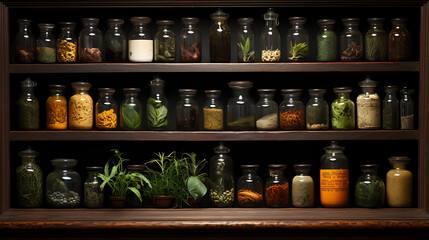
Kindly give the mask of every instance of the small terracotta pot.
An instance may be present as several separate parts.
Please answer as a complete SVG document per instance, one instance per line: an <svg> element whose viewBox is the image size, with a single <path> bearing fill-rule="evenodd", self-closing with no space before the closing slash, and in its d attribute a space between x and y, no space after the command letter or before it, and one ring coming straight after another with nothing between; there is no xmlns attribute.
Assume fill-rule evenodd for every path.
<svg viewBox="0 0 429 240"><path fill-rule="evenodd" d="M161 208L166 208L171 207L172 204L175 197L171 196L167 196L155 195L153 197L153 204L158 207Z"/></svg>
<svg viewBox="0 0 429 240"><path fill-rule="evenodd" d="M188 198L188 202L190 206L191 207L195 207L193 208L200 207L202 202L202 198L199 198L195 200L192 196L189 196Z"/></svg>
<svg viewBox="0 0 429 240"><path fill-rule="evenodd" d="M110 202L113 208L124 208L126 204L126 197L121 197L109 196Z"/></svg>

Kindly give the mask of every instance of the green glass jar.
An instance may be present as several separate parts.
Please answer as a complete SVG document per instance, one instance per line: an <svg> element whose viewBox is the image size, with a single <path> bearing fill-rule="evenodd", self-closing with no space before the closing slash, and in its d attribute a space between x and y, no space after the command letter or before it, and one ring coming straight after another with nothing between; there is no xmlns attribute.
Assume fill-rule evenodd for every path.
<svg viewBox="0 0 429 240"><path fill-rule="evenodd" d="M28 78L21 82L21 93L16 103L17 104L18 120L18 126L20 130L39 130L39 103L38 99L34 93L35 88L37 85L37 83Z"/></svg>
<svg viewBox="0 0 429 240"><path fill-rule="evenodd" d="M355 189L355 204L359 207L366 207L370 208L377 207L383 207L385 200L385 185L383 181L377 174L379 166L378 164L363 164L359 166L361 167L362 175L358 178Z"/></svg>
<svg viewBox="0 0 429 240"><path fill-rule="evenodd" d="M38 155L38 152L34 151L29 147L25 150L20 152L19 154L22 159L22 163L16 170L16 179L17 201L19 206L29 208L41 207L43 199L43 175L40 167L36 164L35 159Z"/></svg>
<svg viewBox="0 0 429 240"><path fill-rule="evenodd" d="M336 99L332 102L331 107L331 117L332 129L344 130L349 129L355 129L355 106L354 102L350 98L350 94L352 90L350 87L339 87L333 89L336 95Z"/></svg>
<svg viewBox="0 0 429 240"><path fill-rule="evenodd" d="M319 27L319 31L317 35L317 61L336 61L337 57L337 37L333 29L336 20L330 19L321 19L317 21Z"/></svg>

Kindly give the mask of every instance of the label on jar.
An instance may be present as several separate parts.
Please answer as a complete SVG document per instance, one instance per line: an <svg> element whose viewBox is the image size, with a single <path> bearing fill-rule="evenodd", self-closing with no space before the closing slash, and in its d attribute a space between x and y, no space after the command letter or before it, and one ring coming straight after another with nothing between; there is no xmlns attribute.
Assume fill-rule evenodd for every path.
<svg viewBox="0 0 429 240"><path fill-rule="evenodd" d="M349 201L349 169L320 169L320 192L321 202L324 207L344 207L348 205Z"/></svg>

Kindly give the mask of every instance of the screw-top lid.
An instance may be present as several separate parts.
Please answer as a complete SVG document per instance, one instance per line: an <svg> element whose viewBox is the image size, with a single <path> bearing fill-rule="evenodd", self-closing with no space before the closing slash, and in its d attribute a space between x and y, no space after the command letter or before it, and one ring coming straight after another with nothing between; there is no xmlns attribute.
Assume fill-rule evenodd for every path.
<svg viewBox="0 0 429 240"><path fill-rule="evenodd" d="M324 148L324 150L329 151L340 151L340 152L344 150L346 148L339 146L337 141L331 141L331 144L328 146Z"/></svg>
<svg viewBox="0 0 429 240"><path fill-rule="evenodd" d="M145 169L145 165L141 164L136 164L138 165L127 165L126 168L128 170L131 172L136 172L143 171Z"/></svg>
<svg viewBox="0 0 429 240"><path fill-rule="evenodd" d="M230 14L228 14L224 12L223 12L221 8L218 8L216 12L212 13L210 16L212 20L215 19L221 19L225 20L228 19L229 15Z"/></svg>
<svg viewBox="0 0 429 240"><path fill-rule="evenodd" d="M275 94L276 90L277 89L259 89L256 91L260 94Z"/></svg>
<svg viewBox="0 0 429 240"><path fill-rule="evenodd" d="M385 18L369 18L366 20L370 23L376 22L383 23L385 20Z"/></svg>
<svg viewBox="0 0 429 240"><path fill-rule="evenodd" d="M130 21L134 23L134 24L138 23L147 24L151 22L151 18L150 17L146 17L145 16L141 17L134 17L130 18Z"/></svg>
<svg viewBox="0 0 429 240"><path fill-rule="evenodd" d="M99 166L87 166L86 168L87 172L101 172L103 169L103 167Z"/></svg>
<svg viewBox="0 0 429 240"><path fill-rule="evenodd" d="M229 87L232 88L249 88L253 87L253 82L249 81L232 81L228 83Z"/></svg>
<svg viewBox="0 0 429 240"><path fill-rule="evenodd" d="M307 20L307 18L305 17L289 17L288 20L289 20L291 24L297 23L301 23L304 24Z"/></svg>
<svg viewBox="0 0 429 240"><path fill-rule="evenodd" d="M165 85L165 81L161 79L159 75L155 75L153 81L152 79L149 83L149 86L163 86Z"/></svg>
<svg viewBox="0 0 429 240"><path fill-rule="evenodd" d="M411 159L409 157L405 156L393 156L389 158L388 159L391 164L398 163L408 164L409 163Z"/></svg>
<svg viewBox="0 0 429 240"><path fill-rule="evenodd" d="M397 24L402 23L406 23L408 20L408 18L393 18L392 17L391 22L395 24L395 23Z"/></svg>
<svg viewBox="0 0 429 240"><path fill-rule="evenodd" d="M170 20L160 20L156 21L156 24L158 25L165 26L163 25L169 26L174 25L174 21Z"/></svg>
<svg viewBox="0 0 429 240"><path fill-rule="evenodd" d="M26 157L36 157L40 154L38 152L33 150L29 145L26 150L19 152L19 155L21 158Z"/></svg>
<svg viewBox="0 0 429 240"><path fill-rule="evenodd" d="M115 93L115 89L113 88L98 88L99 93L113 93L111 94Z"/></svg>
<svg viewBox="0 0 429 240"><path fill-rule="evenodd" d="M141 92L141 89L139 88L123 88L123 90L124 94L135 93L137 94Z"/></svg>
<svg viewBox="0 0 429 240"><path fill-rule="evenodd" d="M352 88L350 87L337 87L332 90L336 93L350 93L352 92Z"/></svg>
<svg viewBox="0 0 429 240"><path fill-rule="evenodd" d="M86 82L75 82L71 83L71 86L75 89L89 89L92 85L90 83Z"/></svg>
<svg viewBox="0 0 429 240"><path fill-rule="evenodd" d="M335 20L333 19L319 19L317 22L318 25L333 25L335 24Z"/></svg>
<svg viewBox="0 0 429 240"><path fill-rule="evenodd" d="M214 147L214 152L217 153L229 153L230 151L230 149L224 145L224 142L220 142L218 146L215 149Z"/></svg>
<svg viewBox="0 0 429 240"><path fill-rule="evenodd" d="M276 23L276 25L280 25L279 24L278 16L280 15L274 12L274 8L268 8L267 12L263 15L264 20L274 20Z"/></svg>
<svg viewBox="0 0 429 240"><path fill-rule="evenodd" d="M185 17L181 18L182 23L185 24L197 24L199 21L199 19L195 17Z"/></svg>
<svg viewBox="0 0 429 240"><path fill-rule="evenodd" d="M189 95L194 96L196 94L197 90L195 89L180 89L177 91L181 94L179 95Z"/></svg>
<svg viewBox="0 0 429 240"><path fill-rule="evenodd" d="M286 165L284 164L269 164L268 166L269 170L284 170L286 169Z"/></svg>
<svg viewBox="0 0 429 240"><path fill-rule="evenodd" d="M75 27L76 26L76 22L59 22L60 26L63 27Z"/></svg>
<svg viewBox="0 0 429 240"><path fill-rule="evenodd" d="M38 26L40 28L51 30L54 29L55 25L56 24L46 23L39 23Z"/></svg>
<svg viewBox="0 0 429 240"><path fill-rule="evenodd" d="M324 94L326 93L326 89L310 89L308 90L309 94Z"/></svg>
<svg viewBox="0 0 429 240"><path fill-rule="evenodd" d="M20 87L35 87L37 86L37 82L32 81L30 77L28 77L23 81L22 81L20 85L22 86Z"/></svg>
<svg viewBox="0 0 429 240"><path fill-rule="evenodd" d="M239 24L252 24L254 22L254 18L238 18L237 21Z"/></svg>
<svg viewBox="0 0 429 240"><path fill-rule="evenodd" d="M99 19L97 18L83 18L80 20L84 23L92 23L90 22L97 24L99 23Z"/></svg>
<svg viewBox="0 0 429 240"><path fill-rule="evenodd" d="M206 90L204 91L206 95L217 95L217 96L221 94L221 90Z"/></svg>
<svg viewBox="0 0 429 240"><path fill-rule="evenodd" d="M293 167L294 167L294 171L298 174L298 173L301 174L307 174L309 173L312 166L311 164L294 164Z"/></svg>
<svg viewBox="0 0 429 240"><path fill-rule="evenodd" d="M50 84L49 86L48 84L49 90L59 90L63 91L67 88L65 87L67 86L63 85Z"/></svg>
<svg viewBox="0 0 429 240"><path fill-rule="evenodd" d="M370 79L370 77L366 77L366 79L362 81L361 81L358 83L360 87L371 87L375 88L377 86L377 82Z"/></svg>
<svg viewBox="0 0 429 240"><path fill-rule="evenodd" d="M107 23L110 24L124 24L124 19L107 19Z"/></svg>

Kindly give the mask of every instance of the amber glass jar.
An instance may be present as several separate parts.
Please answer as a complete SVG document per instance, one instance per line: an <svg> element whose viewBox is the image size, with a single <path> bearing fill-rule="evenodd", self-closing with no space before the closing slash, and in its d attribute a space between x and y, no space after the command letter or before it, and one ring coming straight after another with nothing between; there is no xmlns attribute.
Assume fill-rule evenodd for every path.
<svg viewBox="0 0 429 240"><path fill-rule="evenodd" d="M67 99L63 96L63 92L67 86L63 85L49 85L49 89L52 95L47 99L46 104L46 125L47 129L52 130L62 130L67 129Z"/></svg>

